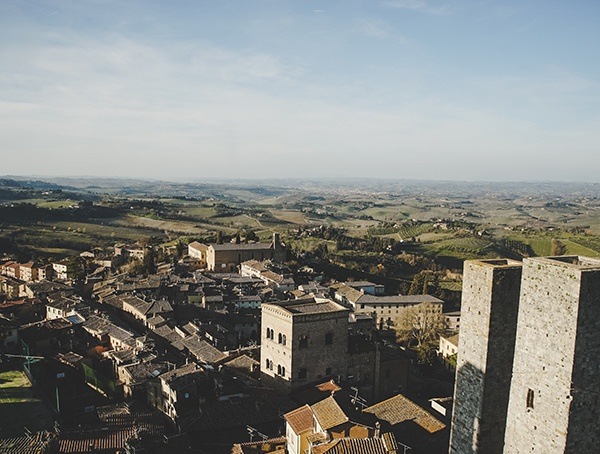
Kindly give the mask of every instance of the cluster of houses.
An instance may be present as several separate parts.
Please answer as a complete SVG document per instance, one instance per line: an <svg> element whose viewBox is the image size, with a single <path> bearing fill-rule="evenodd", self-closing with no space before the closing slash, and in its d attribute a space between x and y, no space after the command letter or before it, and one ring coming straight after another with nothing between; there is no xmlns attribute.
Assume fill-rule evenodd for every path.
<svg viewBox="0 0 600 454"><path fill-rule="evenodd" d="M348 453L401 453L406 446L416 452L443 452L447 447L448 425L442 414L436 417L408 398L412 357L394 344L393 328L408 308L419 306L441 314L444 302L430 295L387 295L383 286L364 281L325 284L314 274L312 281L284 266L285 249L276 233L271 243L189 244L187 256L176 265L160 267L156 274L137 276L115 271L115 261L93 251L81 256L97 266L76 289L70 281L65 261L37 268L32 264L5 263L1 265L0 310L2 353L22 366L33 383L38 383L49 395L62 426L56 434L58 446L67 446L65 440L90 438L87 449L102 437L88 427L113 427L98 415L116 403L141 405L166 438L130 432L120 438L131 446L149 446L155 443L173 443L172 449L184 452L186 443L198 452L228 452L235 441L233 452ZM145 249L118 244L113 255L121 260L142 259Z"/></svg>

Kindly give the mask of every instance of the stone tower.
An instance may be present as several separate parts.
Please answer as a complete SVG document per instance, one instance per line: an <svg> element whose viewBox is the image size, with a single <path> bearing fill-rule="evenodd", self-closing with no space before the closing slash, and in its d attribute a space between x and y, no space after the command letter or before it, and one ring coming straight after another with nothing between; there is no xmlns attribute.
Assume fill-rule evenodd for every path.
<svg viewBox="0 0 600 454"><path fill-rule="evenodd" d="M328 299L307 297L302 299L278 302L263 303L261 307L262 318L261 353L261 381L268 386L284 392L326 376L346 377L348 362L348 315L350 310Z"/></svg>
<svg viewBox="0 0 600 454"><path fill-rule="evenodd" d="M600 260L575 256L524 259L514 364L505 440L505 453L585 453L600 452L600 341Z"/></svg>
<svg viewBox="0 0 600 454"><path fill-rule="evenodd" d="M466 261L464 267L461 321L450 447L450 454L465 454L476 453L487 454L502 453L504 440L516 333L522 267L520 262L502 259Z"/></svg>

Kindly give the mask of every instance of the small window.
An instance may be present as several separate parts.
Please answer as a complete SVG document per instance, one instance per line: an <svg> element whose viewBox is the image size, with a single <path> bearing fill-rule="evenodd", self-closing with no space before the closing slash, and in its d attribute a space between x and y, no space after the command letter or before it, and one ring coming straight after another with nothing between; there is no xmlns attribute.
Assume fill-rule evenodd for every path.
<svg viewBox="0 0 600 454"><path fill-rule="evenodd" d="M282 333L279 333L278 336L278 343L281 344L282 344Z"/></svg>
<svg viewBox="0 0 600 454"><path fill-rule="evenodd" d="M332 374L332 369L333 368L329 367L327 369L326 367L325 375L328 376Z"/></svg>
<svg viewBox="0 0 600 454"><path fill-rule="evenodd" d="M281 376L285 377L285 368L283 365L281 368L281 374L280 374Z"/></svg>
<svg viewBox="0 0 600 454"><path fill-rule="evenodd" d="M307 369L305 368L300 368L298 372L298 379L306 379L307 377Z"/></svg>
<svg viewBox="0 0 600 454"><path fill-rule="evenodd" d="M286 336L284 333L282 336L282 343L281 341L282 345L284 345L285 347L286 343Z"/></svg>
<svg viewBox="0 0 600 454"><path fill-rule="evenodd" d="M529 409L533 409L534 407L534 392L532 389L528 389L527 394L527 408Z"/></svg>
<svg viewBox="0 0 600 454"><path fill-rule="evenodd" d="M303 349L304 348L308 348L308 336L306 335L304 335L299 338L299 348Z"/></svg>
<svg viewBox="0 0 600 454"><path fill-rule="evenodd" d="M330 345L333 344L333 333L330 332L325 334L325 343L326 345Z"/></svg>
<svg viewBox="0 0 600 454"><path fill-rule="evenodd" d="M277 367L277 373L278 375L282 375L282 367L283 366L279 365Z"/></svg>

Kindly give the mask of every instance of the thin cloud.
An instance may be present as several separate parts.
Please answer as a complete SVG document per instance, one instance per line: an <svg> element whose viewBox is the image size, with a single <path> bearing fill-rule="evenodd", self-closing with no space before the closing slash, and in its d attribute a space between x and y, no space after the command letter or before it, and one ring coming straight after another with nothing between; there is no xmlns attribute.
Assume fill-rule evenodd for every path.
<svg viewBox="0 0 600 454"><path fill-rule="evenodd" d="M387 37L389 33L389 27L384 24L380 22L368 21L364 21L360 26L361 32L368 36L373 38L382 39Z"/></svg>
<svg viewBox="0 0 600 454"><path fill-rule="evenodd" d="M435 6L430 3L423 0L395 0L386 2L383 4L391 8L406 9L434 15L446 15L451 14L447 4Z"/></svg>

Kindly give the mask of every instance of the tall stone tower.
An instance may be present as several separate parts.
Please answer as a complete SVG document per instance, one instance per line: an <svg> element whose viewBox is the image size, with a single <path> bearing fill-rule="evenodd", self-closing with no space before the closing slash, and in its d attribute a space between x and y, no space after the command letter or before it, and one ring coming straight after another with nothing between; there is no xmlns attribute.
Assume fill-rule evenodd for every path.
<svg viewBox="0 0 600 454"><path fill-rule="evenodd" d="M505 453L585 453L600 452L600 341L600 260L575 256L524 259L514 364L505 440Z"/></svg>
<svg viewBox="0 0 600 454"><path fill-rule="evenodd" d="M475 453L488 454L503 453L503 447L516 333L522 265L519 261L503 260L488 260L466 261L464 267L460 334L450 447L450 454L466 454Z"/></svg>

